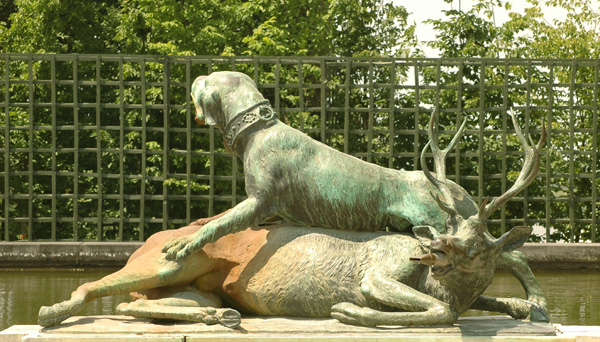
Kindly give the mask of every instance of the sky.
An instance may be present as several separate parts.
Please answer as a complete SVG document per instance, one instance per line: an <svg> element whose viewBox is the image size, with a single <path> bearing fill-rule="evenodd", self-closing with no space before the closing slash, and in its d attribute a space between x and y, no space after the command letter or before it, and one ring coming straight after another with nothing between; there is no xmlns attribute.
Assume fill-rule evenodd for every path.
<svg viewBox="0 0 600 342"><path fill-rule="evenodd" d="M471 6L479 1L472 0L454 0L452 4L445 3L443 0L392 0L394 4L404 6L411 14L408 19L410 23L415 22L417 26L416 34L422 44L421 45L427 57L439 57L439 52L427 46L423 43L435 39L435 33L431 24L424 24L423 21L429 19L439 19L444 17L442 10L458 9L460 4L462 10L467 11L473 7ZM564 10L553 8L544 7L545 18L549 23L556 19L561 20L567 17ZM525 0L510 0L512 7L511 11L518 12L522 12L530 4ZM496 8L495 15L496 24L500 25L507 21L508 17L508 12L502 8ZM597 8L600 6L600 0L593 0Z"/></svg>

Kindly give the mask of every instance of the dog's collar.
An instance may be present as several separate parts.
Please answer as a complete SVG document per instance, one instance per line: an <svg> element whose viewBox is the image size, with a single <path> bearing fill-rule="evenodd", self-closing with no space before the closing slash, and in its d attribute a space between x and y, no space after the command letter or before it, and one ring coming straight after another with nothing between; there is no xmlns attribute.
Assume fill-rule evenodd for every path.
<svg viewBox="0 0 600 342"><path fill-rule="evenodd" d="M224 138L226 146L233 151L238 135L250 127L260 122L268 122L277 118L277 116L270 104L269 100L265 99L236 114L227 124L224 131ZM252 112L259 107L261 107L257 113ZM266 111L266 115L262 113Z"/></svg>

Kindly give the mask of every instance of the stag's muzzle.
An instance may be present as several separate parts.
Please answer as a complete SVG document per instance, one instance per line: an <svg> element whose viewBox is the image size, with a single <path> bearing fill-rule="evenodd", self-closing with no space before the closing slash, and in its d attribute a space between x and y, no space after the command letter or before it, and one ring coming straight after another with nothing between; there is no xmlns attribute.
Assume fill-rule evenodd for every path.
<svg viewBox="0 0 600 342"><path fill-rule="evenodd" d="M438 252L424 254L417 257L410 257L410 261L422 264L429 266L437 266L442 267L450 265L448 258L444 253Z"/></svg>

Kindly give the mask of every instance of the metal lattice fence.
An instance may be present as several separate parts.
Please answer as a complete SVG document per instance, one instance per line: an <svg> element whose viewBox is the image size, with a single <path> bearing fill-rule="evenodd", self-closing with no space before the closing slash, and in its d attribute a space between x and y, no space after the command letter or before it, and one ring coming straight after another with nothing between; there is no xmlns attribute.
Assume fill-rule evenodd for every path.
<svg viewBox="0 0 600 342"><path fill-rule="evenodd" d="M43 55L1 54L0 107L0 235L5 242L21 239L42 241L89 240L143 240L156 231L178 227L196 219L225 210L245 198L242 164L224 150L219 130L195 125L189 96L191 84L197 76L220 70L235 70L247 73L286 123L339 150L390 168L419 169L418 156L426 141L425 126L433 105L441 109L440 125L446 141L465 117L469 127L454 154L448 157L448 177L462 185L479 202L486 196L497 196L510 187L519 172L522 154L506 111L514 107L523 128L537 139L544 121L548 131L547 148L543 150L541 171L535 182L492 217L489 228L497 234L517 224L538 224L547 241L598 241L599 196L598 103L600 60L416 59L308 57L177 57L102 55Z"/></svg>

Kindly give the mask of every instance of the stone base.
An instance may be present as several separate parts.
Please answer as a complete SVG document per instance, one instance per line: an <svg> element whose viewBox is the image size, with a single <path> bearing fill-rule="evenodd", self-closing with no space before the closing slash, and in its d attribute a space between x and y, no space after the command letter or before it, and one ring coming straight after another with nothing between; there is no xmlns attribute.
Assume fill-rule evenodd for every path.
<svg viewBox="0 0 600 342"><path fill-rule="evenodd" d="M540 341L573 342L582 341L573 335L561 334L557 336L555 328L552 324L514 320L505 316L485 317L461 317L455 325L416 327L386 327L370 328L345 325L331 319L300 319L276 317L272 318L244 318L240 328L231 329L218 325L209 326L199 323L189 323L155 322L145 319L138 319L126 316L89 316L70 318L58 326L47 328L36 326L14 326L0 333L0 342L35 341L73 342L78 341L179 341L183 342L206 341L227 341L268 342L279 341L294 342L298 341L315 342L363 342L412 341L416 342L443 341ZM593 339L588 341L600 341L600 337L587 336Z"/></svg>

